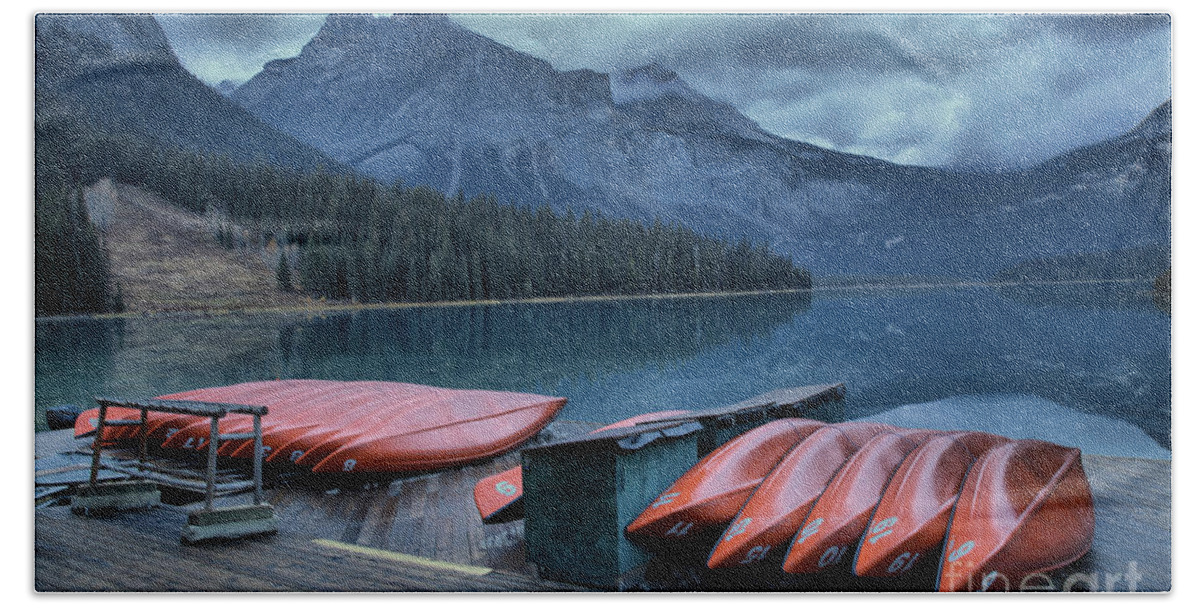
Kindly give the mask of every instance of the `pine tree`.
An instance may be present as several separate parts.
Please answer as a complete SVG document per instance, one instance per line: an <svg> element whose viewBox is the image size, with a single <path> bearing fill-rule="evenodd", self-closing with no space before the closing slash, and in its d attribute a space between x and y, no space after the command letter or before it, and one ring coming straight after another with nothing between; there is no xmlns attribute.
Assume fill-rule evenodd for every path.
<svg viewBox="0 0 1200 608"><path fill-rule="evenodd" d="M276 278L279 289L286 292L293 291L293 286L290 265L288 262L286 249L281 246L280 251L279 260L276 271Z"/></svg>

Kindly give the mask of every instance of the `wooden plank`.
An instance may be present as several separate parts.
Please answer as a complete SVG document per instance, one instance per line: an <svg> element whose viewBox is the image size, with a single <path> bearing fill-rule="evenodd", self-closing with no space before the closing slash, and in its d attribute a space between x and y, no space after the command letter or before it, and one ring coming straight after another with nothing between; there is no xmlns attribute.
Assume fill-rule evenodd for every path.
<svg viewBox="0 0 1200 608"><path fill-rule="evenodd" d="M1167 591L1171 589L1171 503L1171 461L1098 456L1084 454L1083 463L1093 493L1096 518L1096 531L1092 551L1079 562L1059 573L1066 577L1077 573L1077 588L1084 589L1090 585L1095 574L1102 591L1112 582L1115 590L1127 591L1131 584L1142 590Z"/></svg>
<svg viewBox="0 0 1200 608"><path fill-rule="evenodd" d="M558 451L636 449L632 444L648 442L658 438L686 435L698 431L701 427L688 418L679 420L659 421L627 427L616 428L575 437L561 439L526 448L521 452L526 455L533 453L546 454Z"/></svg>
<svg viewBox="0 0 1200 608"><path fill-rule="evenodd" d="M313 539L315 543L324 547L334 548L388 560L451 572L476 576L483 576L493 571L489 568L480 567L441 561L434 559L427 558L353 544L336 542L325 539Z"/></svg>
<svg viewBox="0 0 1200 608"><path fill-rule="evenodd" d="M334 543L323 546L310 540L283 534L264 541L236 541L209 546L183 547L154 527L140 528L132 524L135 518L78 521L68 517L38 515L35 528L35 585L38 591L466 591L563 590L570 587L544 584L536 580L508 574L490 576L490 569L397 559L388 554L347 551L345 546Z"/></svg>
<svg viewBox="0 0 1200 608"><path fill-rule="evenodd" d="M207 417L222 417L230 413L239 413L251 415L267 415L269 409L265 406L241 404L183 400L164 400L152 399L143 401L125 400L103 397L95 397L96 402L104 405L161 412L185 414Z"/></svg>
<svg viewBox="0 0 1200 608"><path fill-rule="evenodd" d="M695 411L676 417L661 419L665 421L744 415L753 411L770 408L800 410L813 408L826 401L842 399L845 394L845 383L830 383L778 389L761 394L731 405Z"/></svg>
<svg viewBox="0 0 1200 608"><path fill-rule="evenodd" d="M439 503L442 480L441 475L432 475L427 478L427 484L420 529L420 541L414 544L414 554L432 557L436 557L436 544L443 522L439 518Z"/></svg>

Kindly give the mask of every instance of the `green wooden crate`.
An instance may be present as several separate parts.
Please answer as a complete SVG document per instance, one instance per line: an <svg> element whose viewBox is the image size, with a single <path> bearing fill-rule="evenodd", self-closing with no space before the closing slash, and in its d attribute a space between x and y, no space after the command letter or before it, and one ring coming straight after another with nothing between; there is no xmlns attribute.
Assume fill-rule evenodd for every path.
<svg viewBox="0 0 1200 608"><path fill-rule="evenodd" d="M729 406L693 412L692 417L704 427L698 437L698 454L701 458L730 440L761 425L780 419L800 417L828 422L839 422L844 420L844 407L845 385L838 383L779 389L762 394Z"/></svg>
<svg viewBox="0 0 1200 608"><path fill-rule="evenodd" d="M539 574L544 578L606 589L623 589L629 586L629 575L650 560L650 554L629 542L624 535L624 529L657 495L697 462L696 436L700 428L696 423L684 422L626 429L590 436L581 440L555 443L523 450L526 558L537 566Z"/></svg>
<svg viewBox="0 0 1200 608"><path fill-rule="evenodd" d="M845 389L843 384L826 384L776 390L727 407L696 411L680 418L609 431L526 449L522 452L525 520L526 556L544 578L606 589L624 589L639 585L636 573L653 555L624 538L624 529L664 490L711 451L742 433L779 418L802 417L834 422L842 420Z"/></svg>

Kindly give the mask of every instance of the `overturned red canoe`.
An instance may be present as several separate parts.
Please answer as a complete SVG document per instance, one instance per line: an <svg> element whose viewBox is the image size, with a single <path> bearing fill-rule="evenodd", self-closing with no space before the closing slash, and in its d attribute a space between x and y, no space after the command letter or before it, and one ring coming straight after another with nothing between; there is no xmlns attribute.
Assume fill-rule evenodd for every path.
<svg viewBox="0 0 1200 608"><path fill-rule="evenodd" d="M341 382L316 380L277 380L245 383L228 386L198 389L158 396L155 400L182 401L202 401L215 403L232 402L257 405L276 405L276 421L292 414L308 403L306 395L319 391L327 391L332 387L353 384ZM182 447L186 444L189 449L205 446L209 428L209 419L191 415L151 411L147 413L147 442L152 445L158 445L171 439L182 430L189 430L171 447ZM77 438L95 433L99 408L93 408L84 412L77 418L75 428ZM104 434L106 441L121 441L137 439L141 425L126 425L117 427L107 427ZM110 407L106 415L107 420L137 420L140 415L139 409ZM244 430L249 430L251 422L246 417ZM223 432L230 432L228 420L223 427Z"/></svg>
<svg viewBox="0 0 1200 608"><path fill-rule="evenodd" d="M323 426L330 424L330 419L343 409L347 401L373 394L374 382L363 381L347 382L319 380L280 380L198 389L166 396L172 399L266 406L270 413L262 419L264 442L270 430L296 420ZM193 423L169 432L162 445L170 449L206 449L210 423L209 419L200 419ZM233 414L220 419L219 430L221 434L247 433L252 429L252 416ZM398 410L389 399L376 399L374 405L377 410L390 412ZM231 446L240 445L244 441L226 441L218 452L225 456L231 455ZM271 444L264 443L265 448Z"/></svg>
<svg viewBox="0 0 1200 608"><path fill-rule="evenodd" d="M99 408L90 408L80 413L76 418L74 426L75 438L81 438L90 436L96 433L98 426ZM106 426L102 440L108 442L127 440L137 436L137 427L129 426L115 426ZM140 420L141 415L140 410L120 407L109 407L106 411L106 422L123 422Z"/></svg>
<svg viewBox="0 0 1200 608"><path fill-rule="evenodd" d="M795 574L820 572L836 564L848 565L850 560L844 558L847 552L856 548L872 514L896 470L907 455L936 432L919 430L880 434L869 441L847 461L816 502L795 537L783 563L783 571Z"/></svg>
<svg viewBox="0 0 1200 608"><path fill-rule="evenodd" d="M312 442L326 447L321 459L339 451L338 466L321 466L320 471L391 473L451 466L509 451L541 430L563 408L567 399L529 394L493 391L450 389L389 382L344 382L317 380L279 380L208 388L165 395L161 399L267 406L269 411L262 421L264 439L270 437L277 447L311 436ZM164 448L206 449L210 430L210 418L155 418L147 426L153 437L161 437ZM221 418L218 429L223 435L251 430L251 417L233 414ZM247 440L234 440L220 448L223 454L250 457ZM117 415L134 417L139 411L131 410ZM130 427L119 427L127 434Z"/></svg>
<svg viewBox="0 0 1200 608"><path fill-rule="evenodd" d="M337 410L329 412L316 421L309 415L297 414L265 424L263 430L263 443L267 462L296 462L314 447L339 437L345 439L375 428L387 420L422 404L441 398L448 389L401 383L370 382L361 384L353 394L335 394L322 396L313 407L321 407L331 399L338 403ZM224 454L237 458L250 456L253 449L253 441L241 441L222 446Z"/></svg>
<svg viewBox="0 0 1200 608"><path fill-rule="evenodd" d="M1049 571L1068 564L1083 556L1090 549L1095 526L1092 493L1081 463L1080 450L1034 440L1018 440L991 450L977 460L968 474L952 516L939 574L939 591L1004 590L1020 588L1028 576Z"/></svg>
<svg viewBox="0 0 1200 608"><path fill-rule="evenodd" d="M707 529L726 527L762 480L788 452L815 432L825 427L824 423L801 419L781 419L756 428L730 440L706 456L657 497L625 530L631 538L654 539L660 541L701 537Z"/></svg>
<svg viewBox="0 0 1200 608"><path fill-rule="evenodd" d="M965 432L934 436L908 455L894 474L877 507L857 548L853 565L855 575L875 577L899 576L909 572L920 559L928 560L941 545L945 537L952 509L957 499L965 476L976 458L1008 440L1000 436L976 432Z"/></svg>
<svg viewBox="0 0 1200 608"><path fill-rule="evenodd" d="M523 480L521 467L517 466L481 479L474 488L474 500L484 524L502 523L523 517ZM638 424L686 415L687 410L669 410L638 415L591 431L592 434L613 429L630 427Z"/></svg>
<svg viewBox="0 0 1200 608"><path fill-rule="evenodd" d="M410 409L411 415L392 418L387 423L347 441L311 468L315 472L392 472L446 467L496 455L523 443L545 427L565 404L566 400L533 395L492 391L460 390L433 402ZM307 455L296 461L303 464Z"/></svg>
<svg viewBox="0 0 1200 608"><path fill-rule="evenodd" d="M895 431L895 427L870 423L842 423L817 430L788 453L755 490L714 547L707 562L708 568L726 568L752 565L786 551L788 542L797 531L816 501L848 459L873 437L881 433Z"/></svg>

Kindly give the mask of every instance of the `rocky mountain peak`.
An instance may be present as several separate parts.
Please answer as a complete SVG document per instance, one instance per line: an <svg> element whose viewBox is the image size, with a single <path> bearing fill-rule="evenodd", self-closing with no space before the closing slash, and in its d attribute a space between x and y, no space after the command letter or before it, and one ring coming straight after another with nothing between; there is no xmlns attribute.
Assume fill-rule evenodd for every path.
<svg viewBox="0 0 1200 608"><path fill-rule="evenodd" d="M224 79L213 87L216 91L227 97L232 95L241 84L229 79Z"/></svg>
<svg viewBox="0 0 1200 608"><path fill-rule="evenodd" d="M610 85L614 103L621 104L673 95L685 99L698 99L702 97L680 78L677 73L656 62L645 65L618 71L610 75Z"/></svg>
<svg viewBox="0 0 1200 608"><path fill-rule="evenodd" d="M86 73L132 65L178 65L178 61L164 32L151 15L127 14L85 15L79 14L42 14L35 19L37 70L39 83L47 84Z"/></svg>
<svg viewBox="0 0 1200 608"><path fill-rule="evenodd" d="M1172 129L1172 102L1169 98L1136 126L1126 137L1140 137L1148 139L1152 139L1164 136L1170 136Z"/></svg>
<svg viewBox="0 0 1200 608"><path fill-rule="evenodd" d="M392 56L403 55L409 62L450 53L458 54L490 41L454 23L446 15L432 14L399 14L382 16L362 14L331 14L326 19L324 25L305 48L305 53L348 53L354 55Z"/></svg>

